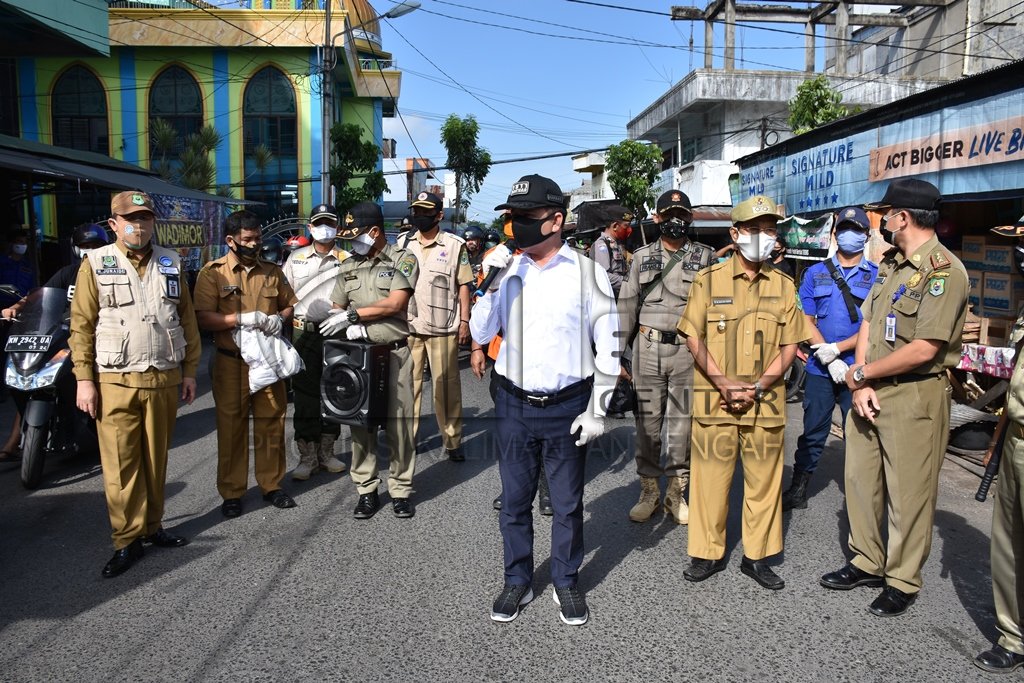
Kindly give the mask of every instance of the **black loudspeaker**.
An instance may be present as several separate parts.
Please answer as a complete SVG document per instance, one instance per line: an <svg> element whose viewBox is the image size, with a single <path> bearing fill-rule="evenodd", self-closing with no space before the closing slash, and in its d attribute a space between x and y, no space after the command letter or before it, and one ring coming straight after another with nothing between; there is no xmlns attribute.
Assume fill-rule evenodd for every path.
<svg viewBox="0 0 1024 683"><path fill-rule="evenodd" d="M321 415L324 420L335 423L368 428L382 426L387 415L390 345L372 345L361 342L338 340L328 340L324 342L323 369L321 384Z"/></svg>

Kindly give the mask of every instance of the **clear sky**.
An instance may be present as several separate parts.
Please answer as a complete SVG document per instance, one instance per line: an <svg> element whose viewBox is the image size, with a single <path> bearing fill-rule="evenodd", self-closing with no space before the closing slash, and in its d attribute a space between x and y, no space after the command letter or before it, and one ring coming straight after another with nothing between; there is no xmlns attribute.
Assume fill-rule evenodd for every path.
<svg viewBox="0 0 1024 683"><path fill-rule="evenodd" d="M683 0L594 0L632 9L609 8L565 0L422 0L422 9L381 24L383 47L394 55L403 76L399 107L403 118L385 119L384 134L397 140L397 158L421 156L441 166L447 157L440 136L440 125L449 114L474 115L482 128L478 142L497 160L605 147L625 139L627 122L695 68L703 67L703 22L671 21L670 6ZM802 24L773 24L761 26L794 32L790 34L749 27L737 27L737 68L803 70ZM554 179L566 191L581 184L585 176L573 171L570 156L554 159L494 165L480 192L474 198L467 218L489 223L496 214L492 208L504 201L513 182L523 175L536 172ZM715 41L715 66L721 66L724 42L719 24ZM381 15L398 3L394 0L372 0Z"/></svg>

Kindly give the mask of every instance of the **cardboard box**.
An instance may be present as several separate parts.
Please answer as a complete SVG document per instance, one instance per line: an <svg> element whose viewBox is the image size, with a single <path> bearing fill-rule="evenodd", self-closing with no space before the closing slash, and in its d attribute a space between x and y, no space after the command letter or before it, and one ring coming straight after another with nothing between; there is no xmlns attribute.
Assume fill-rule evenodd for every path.
<svg viewBox="0 0 1024 683"><path fill-rule="evenodd" d="M983 276L982 295L982 303L985 317L1008 317L1015 316L1024 300L1024 281L1019 276L1007 274L985 272Z"/></svg>
<svg viewBox="0 0 1024 683"><path fill-rule="evenodd" d="M983 271L977 270L968 270L967 273L970 287L968 304L974 307L975 312L980 315L982 295L983 275Z"/></svg>
<svg viewBox="0 0 1024 683"><path fill-rule="evenodd" d="M962 248L960 257L966 269L985 270L985 236L964 236L962 239Z"/></svg>
<svg viewBox="0 0 1024 683"><path fill-rule="evenodd" d="M1014 247L1001 245L986 245L984 248L984 271L988 272L1009 274L1014 272Z"/></svg>

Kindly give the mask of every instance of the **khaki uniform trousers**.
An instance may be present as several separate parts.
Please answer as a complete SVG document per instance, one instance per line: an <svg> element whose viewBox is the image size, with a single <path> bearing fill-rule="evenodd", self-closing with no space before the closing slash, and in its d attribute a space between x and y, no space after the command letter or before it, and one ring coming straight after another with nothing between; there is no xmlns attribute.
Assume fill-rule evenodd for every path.
<svg viewBox="0 0 1024 683"><path fill-rule="evenodd" d="M462 402L457 337L454 333L449 335L435 336L409 335L409 347L412 357L412 379L413 417L412 432L414 439L418 432L423 384L424 364L429 363L432 379L433 403L439 430L441 434L444 448L450 450L458 448L462 441Z"/></svg>
<svg viewBox="0 0 1024 683"><path fill-rule="evenodd" d="M255 478L263 494L279 489L286 467L286 453L284 439L287 400L285 382L279 381L253 394L249 394L248 365L242 360L231 357L217 351L215 355L213 394L216 406L218 445L218 491L224 499L240 498L248 488L249 416L253 416L253 443Z"/></svg>
<svg viewBox="0 0 1024 683"><path fill-rule="evenodd" d="M692 446L688 554L693 558L717 560L725 556L729 491L733 477L737 456L742 459L744 486L742 517L742 538L744 555L751 560L759 560L783 551L781 496L784 447L784 425L772 428L749 425L703 425L694 419L692 427Z"/></svg>
<svg viewBox="0 0 1024 683"><path fill-rule="evenodd" d="M388 489L392 498L403 498L410 496L415 465L415 453L412 428L413 395L411 378L412 368L411 354L408 348L400 348L390 351L387 417L384 428L389 450L389 474ZM352 426L352 459L350 475L360 495L377 491L380 481L376 455L377 439L377 430Z"/></svg>
<svg viewBox="0 0 1024 683"><path fill-rule="evenodd" d="M846 438L845 490L850 530L848 545L854 556L850 563L863 571L885 577L886 584L906 593L917 593L922 585L921 570L930 552L939 473L948 441L951 393L948 380L943 376L898 384L879 381L874 386L881 408L873 425L852 411L847 423ZM884 542L882 528L888 518L888 545Z"/></svg>
<svg viewBox="0 0 1024 683"><path fill-rule="evenodd" d="M991 544L991 565L994 601L998 627L1000 634L998 645L1018 654L1024 654L1024 642L1022 638L1022 614L1024 610L1024 587L1021 583L1024 579L1024 426L1011 422L1008 426L1008 431L999 468L993 517Z"/></svg>
<svg viewBox="0 0 1024 683"><path fill-rule="evenodd" d="M662 476L677 477L690 474L690 436L694 363L693 358L685 345L666 344L649 340L641 334L634 340L633 378L638 404L638 413L636 423L636 466L639 477L657 478ZM666 450L664 467L661 466L664 429Z"/></svg>
<svg viewBox="0 0 1024 683"><path fill-rule="evenodd" d="M108 511L112 528L112 538L115 549L122 549L141 536L155 533L161 525L164 508L164 492L168 451L175 421L180 387L136 388L108 383L98 383L100 403L96 424Z"/></svg>

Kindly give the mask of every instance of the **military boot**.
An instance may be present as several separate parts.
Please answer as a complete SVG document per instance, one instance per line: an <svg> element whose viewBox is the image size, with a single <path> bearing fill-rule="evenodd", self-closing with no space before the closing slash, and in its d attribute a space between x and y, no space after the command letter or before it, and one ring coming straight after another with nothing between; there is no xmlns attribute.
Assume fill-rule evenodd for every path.
<svg viewBox="0 0 1024 683"><path fill-rule="evenodd" d="M641 477L641 494L638 502L631 509L629 513L629 519L634 522L643 522L648 520L660 507L660 490L657 478Z"/></svg>
<svg viewBox="0 0 1024 683"><path fill-rule="evenodd" d="M300 460L299 464L292 472L292 476L293 480L304 481L308 479L319 470L319 466L317 454L318 444L310 441L302 440L297 440L296 445L300 455Z"/></svg>
<svg viewBox="0 0 1024 683"><path fill-rule="evenodd" d="M668 485L664 500L664 505L666 510L674 519L678 524L683 525L687 524L689 512L687 503L684 497L684 492L688 479L688 475L681 476L672 476L668 477Z"/></svg>
<svg viewBox="0 0 1024 683"><path fill-rule="evenodd" d="M807 488L812 474L801 469L794 469L791 484L789 488L782 496L782 508L784 512L793 509L803 509L807 508Z"/></svg>
<svg viewBox="0 0 1024 683"><path fill-rule="evenodd" d="M317 451L318 462L320 467L331 473L340 473L346 471L346 465L335 457L334 450L336 435L330 434L322 434L320 438L319 447Z"/></svg>

